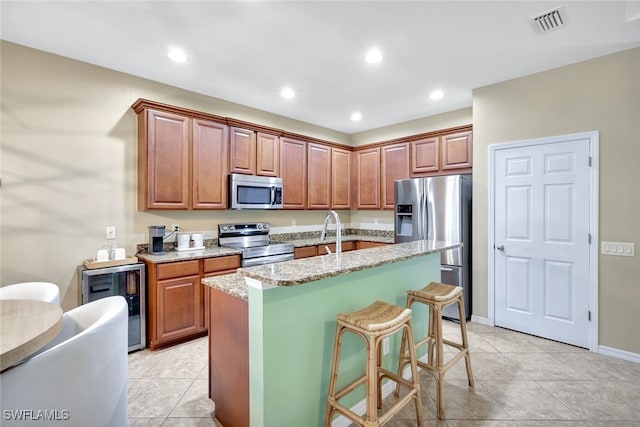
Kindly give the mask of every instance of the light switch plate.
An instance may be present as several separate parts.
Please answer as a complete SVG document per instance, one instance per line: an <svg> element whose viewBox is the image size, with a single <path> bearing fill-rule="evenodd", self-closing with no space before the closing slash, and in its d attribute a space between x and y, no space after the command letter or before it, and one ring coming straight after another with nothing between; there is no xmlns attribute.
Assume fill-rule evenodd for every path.
<svg viewBox="0 0 640 427"><path fill-rule="evenodd" d="M601 253L606 255L623 256L635 256L635 243L623 242L615 242L601 241Z"/></svg>
<svg viewBox="0 0 640 427"><path fill-rule="evenodd" d="M106 229L106 238L109 239L115 239L116 237L116 227L114 226L107 226Z"/></svg>

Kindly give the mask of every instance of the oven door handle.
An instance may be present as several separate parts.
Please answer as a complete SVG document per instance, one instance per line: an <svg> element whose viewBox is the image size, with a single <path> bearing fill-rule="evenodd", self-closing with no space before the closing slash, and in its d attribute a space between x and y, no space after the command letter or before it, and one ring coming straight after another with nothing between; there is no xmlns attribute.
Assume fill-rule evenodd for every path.
<svg viewBox="0 0 640 427"><path fill-rule="evenodd" d="M294 259L294 253L289 253L287 254L275 255L263 257L249 258L242 260L242 267L248 267L261 265L292 260Z"/></svg>

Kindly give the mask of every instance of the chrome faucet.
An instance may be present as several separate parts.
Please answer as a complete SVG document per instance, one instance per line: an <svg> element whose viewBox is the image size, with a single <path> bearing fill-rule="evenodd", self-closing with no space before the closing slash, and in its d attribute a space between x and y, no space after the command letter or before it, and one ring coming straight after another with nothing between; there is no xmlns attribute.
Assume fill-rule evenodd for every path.
<svg viewBox="0 0 640 427"><path fill-rule="evenodd" d="M326 240L327 229L328 223L332 215L334 217L336 225L336 254L340 254L342 252L341 231L341 224L339 216L337 212L333 210L329 210L324 220L321 236L321 242ZM330 253L328 246L327 249Z"/></svg>

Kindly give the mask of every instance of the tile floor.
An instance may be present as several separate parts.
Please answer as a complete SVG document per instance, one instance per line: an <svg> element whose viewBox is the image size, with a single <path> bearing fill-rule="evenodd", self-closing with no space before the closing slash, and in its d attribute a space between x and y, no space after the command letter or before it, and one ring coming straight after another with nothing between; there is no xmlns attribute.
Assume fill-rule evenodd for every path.
<svg viewBox="0 0 640 427"><path fill-rule="evenodd" d="M469 322L468 327L475 389L468 388L464 362L459 363L447 373L445 390L446 402L446 421L436 421L435 383L430 374L421 371L422 399L425 410L425 426L454 427L480 426L485 427L606 427L621 427L640 426L640 364L625 361L592 353L586 350L507 330ZM153 352L146 350L129 354L129 418L132 427L203 426L221 426L213 419L214 405L207 397L207 337L162 350ZM392 427L416 425L414 407L408 404L387 426ZM451 339L459 339L459 328L455 323L445 322L445 335Z"/></svg>

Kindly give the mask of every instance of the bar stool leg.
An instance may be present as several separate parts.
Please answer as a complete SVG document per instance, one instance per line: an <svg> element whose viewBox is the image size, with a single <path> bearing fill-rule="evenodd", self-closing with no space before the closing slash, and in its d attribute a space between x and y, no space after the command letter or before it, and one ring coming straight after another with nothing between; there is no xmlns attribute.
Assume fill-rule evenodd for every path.
<svg viewBox="0 0 640 427"><path fill-rule="evenodd" d="M437 372L437 376L436 380L438 389L437 395L438 413L438 417L441 421L445 419L444 396L444 378L445 370L443 369L444 365L444 357L443 352L444 348L443 343L443 339L441 315L442 308L438 303L433 308L435 320L436 352L436 357L437 363L436 368Z"/></svg>
<svg viewBox="0 0 640 427"><path fill-rule="evenodd" d="M367 380L367 407L366 422L370 425L377 425L377 395L376 386L378 382L377 365L377 358L378 336L370 340L367 340L367 366L366 370Z"/></svg>
<svg viewBox="0 0 640 427"><path fill-rule="evenodd" d="M414 388L420 389L417 365L417 355L415 345L415 339L412 332L413 328L411 319L405 327L405 332L403 332L403 338L406 332L411 369L412 380ZM414 395L414 399L416 408L416 415L418 422L418 427L422 427L424 423L423 409L420 397L421 394L419 392ZM398 392L398 385L395 391Z"/></svg>
<svg viewBox="0 0 640 427"><path fill-rule="evenodd" d="M474 380L472 372L470 355L467 335L466 324L466 316L464 308L464 302L462 294L458 298L458 303L460 322L462 341L462 345L465 350L465 361L468 380L469 387L474 387Z"/></svg>
<svg viewBox="0 0 640 427"><path fill-rule="evenodd" d="M332 417L334 413L334 408L333 404L335 400L335 393L338 371L339 373L339 364L341 347L342 335L345 329L342 326L338 325L336 329L336 335L334 343L334 350L332 362L332 368L330 378L329 390L328 395L329 397L327 405L325 420L325 427L331 427Z"/></svg>

